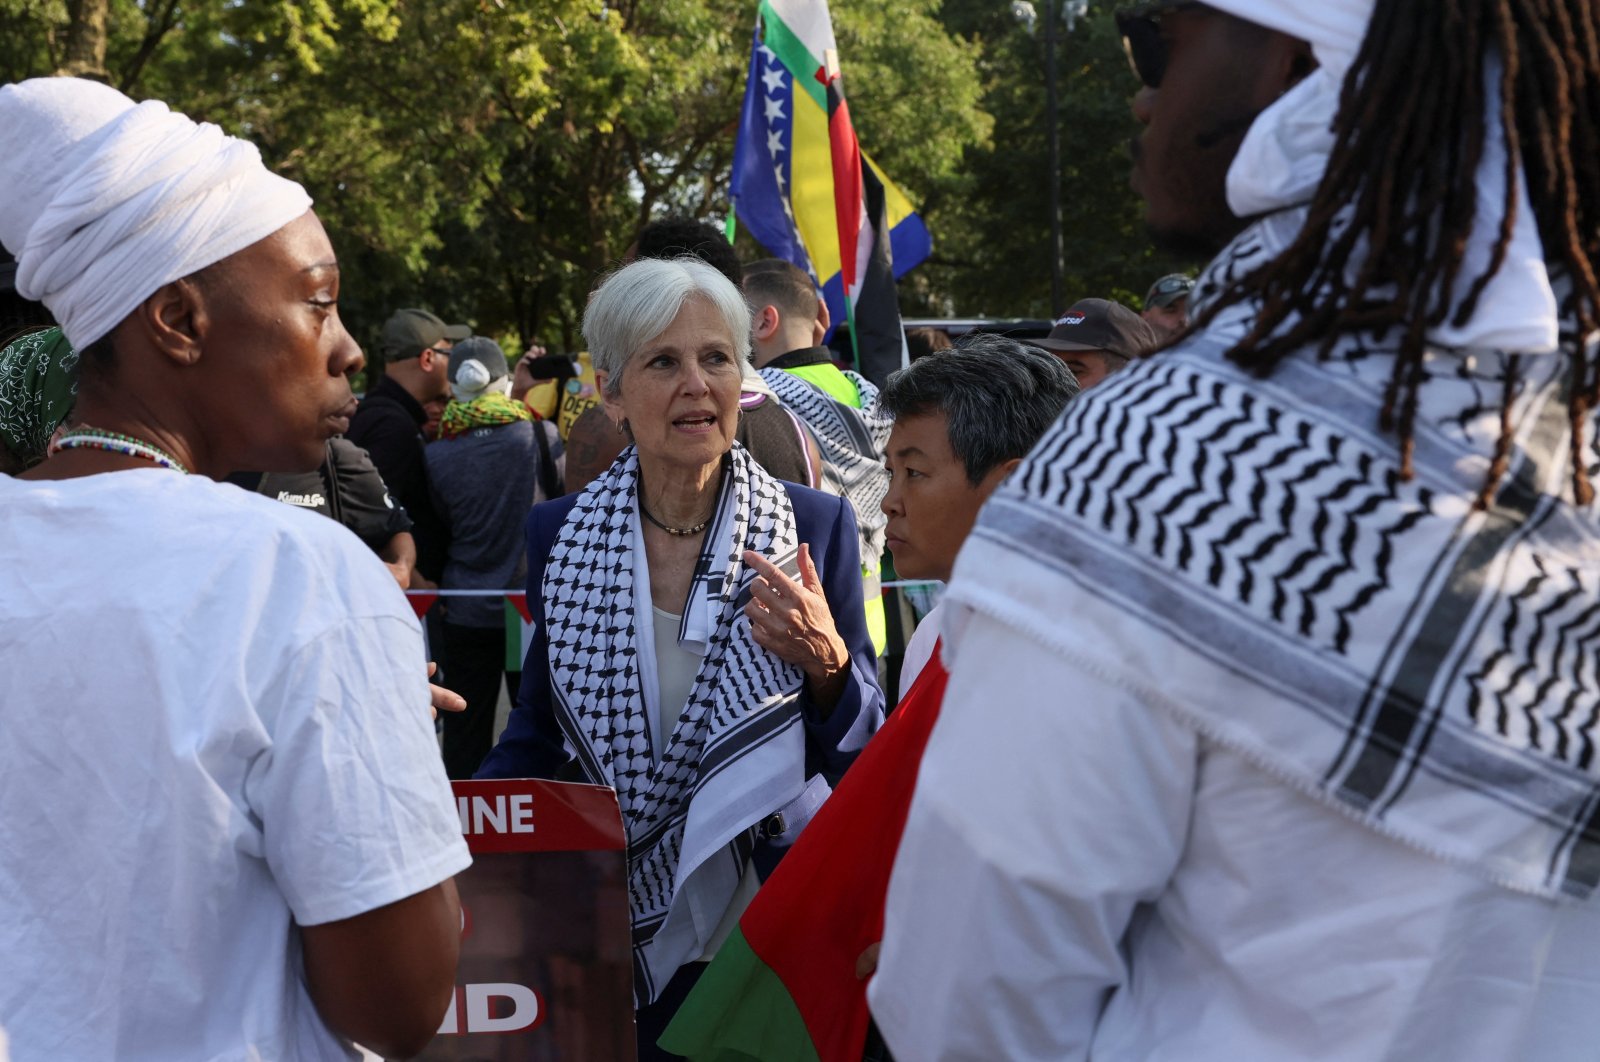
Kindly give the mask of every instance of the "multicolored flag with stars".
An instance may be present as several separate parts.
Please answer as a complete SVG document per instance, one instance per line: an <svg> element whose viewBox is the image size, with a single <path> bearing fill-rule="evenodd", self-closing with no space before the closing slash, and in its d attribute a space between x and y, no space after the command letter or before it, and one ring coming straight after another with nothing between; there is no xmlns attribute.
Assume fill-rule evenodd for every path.
<svg viewBox="0 0 1600 1062"><path fill-rule="evenodd" d="M900 365L904 350L893 281L926 258L932 249L929 232L905 196L858 146L843 91L836 45L826 0L761 0L733 165L732 196L738 218L768 251L805 269L819 283L834 322L849 320L859 369L876 383Z"/></svg>

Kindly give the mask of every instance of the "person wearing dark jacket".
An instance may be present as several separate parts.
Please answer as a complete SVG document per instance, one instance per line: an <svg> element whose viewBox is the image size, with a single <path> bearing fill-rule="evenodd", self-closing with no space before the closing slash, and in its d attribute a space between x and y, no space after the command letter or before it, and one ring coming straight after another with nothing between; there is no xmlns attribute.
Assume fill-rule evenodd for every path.
<svg viewBox="0 0 1600 1062"><path fill-rule="evenodd" d="M436 503L451 535L441 585L448 590L499 591L519 584L525 571L520 532L530 506L551 496L541 484L542 456L550 453L559 473L560 442L550 421L537 420L524 404L510 397L510 373L503 352L493 340L475 336L455 345L451 355L449 374L453 398L442 413L440 438L425 452ZM493 726L503 674L511 681L505 669L505 614L501 595L450 597L442 619L445 684L467 699L466 711L444 717L443 753L447 772L452 778L470 778L494 742Z"/></svg>
<svg viewBox="0 0 1600 1062"><path fill-rule="evenodd" d="M366 450L398 501L412 517L417 550L416 568L411 586L420 589L436 584L442 573L449 536L433 504L424 455L423 425L429 420L425 404L448 398L447 360L453 343L471 335L466 326L448 325L424 309L400 309L384 325L380 344L386 372L363 398L346 434L354 444Z"/></svg>

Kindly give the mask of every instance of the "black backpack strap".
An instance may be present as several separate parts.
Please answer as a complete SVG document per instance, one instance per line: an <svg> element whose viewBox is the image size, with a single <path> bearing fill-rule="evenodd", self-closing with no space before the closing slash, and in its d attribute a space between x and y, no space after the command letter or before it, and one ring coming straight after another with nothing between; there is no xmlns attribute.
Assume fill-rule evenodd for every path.
<svg viewBox="0 0 1600 1062"><path fill-rule="evenodd" d="M536 442L539 452L539 480L545 501L560 497L560 484L554 460L551 455L547 434L544 428L546 421L537 419L532 422Z"/></svg>

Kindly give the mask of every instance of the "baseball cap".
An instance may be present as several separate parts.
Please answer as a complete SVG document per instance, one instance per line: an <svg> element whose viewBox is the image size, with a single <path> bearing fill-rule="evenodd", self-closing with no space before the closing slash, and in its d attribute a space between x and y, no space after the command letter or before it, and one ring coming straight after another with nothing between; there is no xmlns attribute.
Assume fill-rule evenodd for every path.
<svg viewBox="0 0 1600 1062"><path fill-rule="evenodd" d="M1158 345L1158 339L1152 328L1138 314L1114 301L1091 298L1078 301L1056 320L1047 338L1029 341L1034 345L1057 352L1102 350L1129 359L1138 357Z"/></svg>
<svg viewBox="0 0 1600 1062"><path fill-rule="evenodd" d="M1189 295L1194 285L1193 279L1184 274L1169 274L1158 279L1150 288L1143 301L1144 309L1164 308Z"/></svg>
<svg viewBox="0 0 1600 1062"><path fill-rule="evenodd" d="M441 340L461 341L471 336L471 329L464 325L448 325L435 315L423 309L399 309L383 325L380 345L385 361L398 361L417 356L425 349L433 346Z"/></svg>
<svg viewBox="0 0 1600 1062"><path fill-rule="evenodd" d="M448 378L453 396L459 401L470 402L491 390L497 381L506 381L503 390L509 390L509 366L502 350L496 342L488 337L477 336L462 340L454 346L449 357Z"/></svg>

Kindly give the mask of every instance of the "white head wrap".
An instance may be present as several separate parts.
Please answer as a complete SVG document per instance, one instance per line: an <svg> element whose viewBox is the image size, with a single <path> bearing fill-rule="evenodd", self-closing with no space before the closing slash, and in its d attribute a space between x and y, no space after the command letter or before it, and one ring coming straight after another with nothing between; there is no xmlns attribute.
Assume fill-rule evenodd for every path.
<svg viewBox="0 0 1600 1062"><path fill-rule="evenodd" d="M1206 0L1208 6L1310 43L1320 67L1263 111L1249 129L1226 177L1230 209L1245 218L1308 203L1320 183L1334 144L1333 126L1343 82L1363 42L1375 0ZM1505 260L1482 294L1472 318L1457 328L1448 321L1428 331L1430 341L1446 347L1539 351L1554 350L1558 337L1557 307L1524 178L1518 182L1516 220ZM1459 302L1489 263L1498 233L1505 193L1504 167L1506 144L1499 130L1500 65L1494 57L1485 71L1487 136L1477 175L1477 223L1468 243L1453 294Z"/></svg>
<svg viewBox="0 0 1600 1062"><path fill-rule="evenodd" d="M254 144L227 135L215 125L196 123L155 100L138 104L106 85L74 78L42 78L0 87L0 241L18 258L16 285L19 295L44 302L75 347L82 349L109 332L162 285L191 274L261 240L308 211L312 200L299 185L267 171Z"/></svg>

